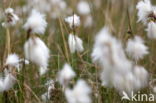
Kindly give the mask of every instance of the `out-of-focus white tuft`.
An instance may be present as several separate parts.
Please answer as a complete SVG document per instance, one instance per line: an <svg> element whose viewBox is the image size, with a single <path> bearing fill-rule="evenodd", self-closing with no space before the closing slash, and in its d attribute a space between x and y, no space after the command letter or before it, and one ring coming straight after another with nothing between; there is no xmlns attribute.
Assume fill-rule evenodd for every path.
<svg viewBox="0 0 156 103"><path fill-rule="evenodd" d="M69 10L67 10L67 5L65 0L50 0L50 1L52 12L49 12L52 14L50 14L53 19L55 19L59 17L61 15L67 14L65 13Z"/></svg>
<svg viewBox="0 0 156 103"><path fill-rule="evenodd" d="M8 90L12 88L16 82L16 78L10 73L6 73L4 78L1 77L0 80L0 92L3 92Z"/></svg>
<svg viewBox="0 0 156 103"><path fill-rule="evenodd" d="M138 17L138 21L140 21L144 23L145 24L147 24L148 17L152 12L153 8L152 10L152 6L150 0L145 0L138 2L138 3L136 7L138 10L138 15L137 13Z"/></svg>
<svg viewBox="0 0 156 103"><path fill-rule="evenodd" d="M27 21L24 25L24 29L32 33L43 34L44 34L45 30L47 26L47 23L45 19L45 15L41 14L41 13L34 9L33 9L29 17L28 17Z"/></svg>
<svg viewBox="0 0 156 103"><path fill-rule="evenodd" d="M65 64L63 67L63 68L60 72L59 70L58 77L59 78L57 78L60 84L64 86L67 86L69 82L72 78L76 76L76 75L72 68L69 64Z"/></svg>
<svg viewBox="0 0 156 103"><path fill-rule="evenodd" d="M67 22L69 24L70 28L77 27L80 25L80 17L75 14L71 16L70 16L66 18L65 17L65 22Z"/></svg>
<svg viewBox="0 0 156 103"><path fill-rule="evenodd" d="M145 69L140 69L140 72L137 74L136 75L132 61L128 60L128 59L126 56L123 48L121 42L111 35L111 34L108 27L104 27L97 35L95 39L95 42L92 54L92 58L93 62L99 64L99 65L101 68L100 78L102 82L102 86L103 85L107 87L112 87L116 88L121 94L124 90L127 94L129 94L133 91L136 91L146 86L147 81L148 80L146 75L148 74ZM137 76L142 72L145 76L145 78L139 79L140 77ZM142 43L143 43L143 40L137 37L136 38L137 42ZM146 82L146 83L142 83L142 82ZM135 45L131 46L134 47L134 46ZM143 86L140 86L141 85Z"/></svg>
<svg viewBox="0 0 156 103"><path fill-rule="evenodd" d="M147 71L144 67L140 66L137 66L137 64L134 68L134 74L136 77L137 83L136 83L138 88L142 88L148 85L148 81L149 75Z"/></svg>
<svg viewBox="0 0 156 103"><path fill-rule="evenodd" d="M4 80L4 90L8 90L13 87L16 82L16 78L10 73L8 74L7 74Z"/></svg>
<svg viewBox="0 0 156 103"><path fill-rule="evenodd" d="M114 80L113 84L116 89L121 93L123 91L125 91L130 97L133 90L133 92L134 92L141 89L142 88L146 87L148 84L148 80L149 76L148 73L144 67L138 66L134 66L136 67L132 68L132 71L128 72L130 73L127 73L125 77L121 76L122 75L115 74L114 78L113 76L113 82Z"/></svg>
<svg viewBox="0 0 156 103"><path fill-rule="evenodd" d="M83 46L83 42L78 36L71 34L69 34L68 39L68 43L71 54L72 53L76 52L74 51L81 52L84 50Z"/></svg>
<svg viewBox="0 0 156 103"><path fill-rule="evenodd" d="M41 98L43 102L47 102L49 100L48 96L48 92L45 92L45 93L41 95Z"/></svg>
<svg viewBox="0 0 156 103"><path fill-rule="evenodd" d="M27 59L34 63L40 67L40 75L42 75L47 71L48 61L49 57L50 57L49 53L49 49L48 48L45 44L40 38L36 37L34 38L29 38L27 42L25 43L24 48L25 55L26 59Z"/></svg>
<svg viewBox="0 0 156 103"><path fill-rule="evenodd" d="M47 14L53 19L57 19L58 17L66 15L69 11L67 7L67 4L65 0L27 0L26 3L27 4L23 6L22 9L23 12L26 13L33 9L33 8L41 12L42 13Z"/></svg>
<svg viewBox="0 0 156 103"><path fill-rule="evenodd" d="M84 27L91 27L93 24L93 19L91 15L88 15L85 19L84 23Z"/></svg>
<svg viewBox="0 0 156 103"><path fill-rule="evenodd" d="M91 55L92 57L93 62L95 63L96 62L100 62L101 60L101 56L104 55L100 53L102 53L101 50L101 49L103 46L102 47L103 42L107 42L105 43L109 42L112 43L110 42L115 40L114 39L111 35L109 31L109 28L107 27L103 27L100 32L99 32L95 38L95 41L93 51ZM109 43L108 44L109 46Z"/></svg>
<svg viewBox="0 0 156 103"><path fill-rule="evenodd" d="M65 91L65 95L68 102L69 103L91 103L92 102L91 99L90 95L91 93L91 89L88 85L84 80L78 80L78 81L74 87L73 89L66 89Z"/></svg>
<svg viewBox="0 0 156 103"><path fill-rule="evenodd" d="M152 21L148 23L148 25L147 30L146 28L148 38L152 39L156 39L156 23Z"/></svg>
<svg viewBox="0 0 156 103"><path fill-rule="evenodd" d="M19 21L19 17L15 14L13 9L12 8L8 8L5 10L5 14L6 18L5 17L6 21L2 23L3 28L4 27L7 27L16 25L17 21Z"/></svg>
<svg viewBox="0 0 156 103"><path fill-rule="evenodd" d="M54 80L48 80L45 84L45 86L48 86L48 91L41 95L42 100L45 102L49 100L50 100L51 96L52 92L53 94L52 90L56 88L55 87Z"/></svg>
<svg viewBox="0 0 156 103"><path fill-rule="evenodd" d="M148 54L148 48L149 47L145 46L144 42L141 37L137 36L136 35L134 39L129 39L127 43L127 46L126 51L130 57L131 57L135 60L137 60L141 59L146 55Z"/></svg>
<svg viewBox="0 0 156 103"><path fill-rule="evenodd" d="M90 7L88 2L83 0L84 1L80 1L77 6L77 9L80 14L84 15L88 15L90 12Z"/></svg>
<svg viewBox="0 0 156 103"><path fill-rule="evenodd" d="M18 55L14 54L10 54L10 56L9 54L6 60L6 65L12 66L16 67L19 63L20 62L19 59Z"/></svg>

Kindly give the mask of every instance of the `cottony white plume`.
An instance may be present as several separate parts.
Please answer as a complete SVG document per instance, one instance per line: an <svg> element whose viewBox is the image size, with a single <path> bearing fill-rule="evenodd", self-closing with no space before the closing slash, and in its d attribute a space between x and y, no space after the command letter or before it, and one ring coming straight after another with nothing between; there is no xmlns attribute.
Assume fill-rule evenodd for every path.
<svg viewBox="0 0 156 103"><path fill-rule="evenodd" d="M94 62L98 63L103 66L107 67L107 68L111 66L112 67L118 66L116 68L116 69L128 71L125 69L125 65L126 66L128 70L128 68L131 64L129 60L126 58L121 42L114 37L113 37L109 31L109 28L108 27L104 27L97 35L95 39L95 42L93 50L92 55L91 54L93 62L96 63Z"/></svg>
<svg viewBox="0 0 156 103"><path fill-rule="evenodd" d="M80 17L75 14L74 15L69 17L65 18L65 22L67 22L69 24L70 28L77 27L80 25Z"/></svg>
<svg viewBox="0 0 156 103"><path fill-rule="evenodd" d="M84 15L88 15L90 12L90 7L88 2L86 1L80 1L77 6L77 9L80 14Z"/></svg>
<svg viewBox="0 0 156 103"><path fill-rule="evenodd" d="M13 87L16 82L16 78L10 73L8 74L7 74L4 80L4 89L5 91L8 90Z"/></svg>
<svg viewBox="0 0 156 103"><path fill-rule="evenodd" d="M69 34L68 41L69 48L71 53L72 53L76 52L74 51L81 52L84 50L83 46L83 42L78 36L71 34Z"/></svg>
<svg viewBox="0 0 156 103"><path fill-rule="evenodd" d="M156 39L156 23L152 21L148 23L148 26L146 30L147 32L147 36L151 39Z"/></svg>
<svg viewBox="0 0 156 103"><path fill-rule="evenodd" d="M129 39L127 43L127 46L126 51L130 57L131 57L136 60L142 59L144 56L148 54L148 47L144 45L144 42L141 37L137 36L136 35L134 39Z"/></svg>
<svg viewBox="0 0 156 103"><path fill-rule="evenodd" d="M15 14L13 9L11 8L7 8L5 11L6 21L2 23L3 28L4 27L13 26L17 23L18 20L19 22L19 17Z"/></svg>
<svg viewBox="0 0 156 103"><path fill-rule="evenodd" d="M135 77L136 75L136 80L137 80L136 84L137 86L136 85L137 89L142 88L147 86L148 84L149 75L147 71L144 67L140 66L137 66L137 64L134 68L134 72L133 70Z"/></svg>
<svg viewBox="0 0 156 103"><path fill-rule="evenodd" d="M153 8L152 10L152 6L150 0L145 0L138 2L138 3L136 7L138 10L138 15L137 13L138 17L138 21L140 21L144 23L145 25L147 23L148 17L152 12Z"/></svg>
<svg viewBox="0 0 156 103"><path fill-rule="evenodd" d="M13 66L17 66L18 65L20 61L18 55L14 54L10 54L10 56L9 54L6 60L6 65Z"/></svg>
<svg viewBox="0 0 156 103"><path fill-rule="evenodd" d="M91 99L90 95L91 93L91 89L88 85L84 80L78 80L78 81L74 87L73 89L66 89L65 91L65 95L68 102L69 103L91 103L92 102Z"/></svg>
<svg viewBox="0 0 156 103"><path fill-rule="evenodd" d="M28 41L27 40L24 46L24 50L26 59L27 59L34 63L40 67L40 75L44 75L42 74L46 73L48 64L49 54L49 50L47 46L45 44L40 38L37 37L33 38L29 38Z"/></svg>
<svg viewBox="0 0 156 103"><path fill-rule="evenodd" d="M48 91L41 95L42 100L45 102L49 100L50 100L51 96L52 90L55 89L54 82L53 80L49 80L48 82L47 80L46 87L48 84Z"/></svg>
<svg viewBox="0 0 156 103"><path fill-rule="evenodd" d="M43 34L44 34L45 30L47 26L47 23L45 19L45 15L41 14L41 13L34 9L33 9L28 19L27 20L27 21L24 26L24 29L32 33Z"/></svg>
<svg viewBox="0 0 156 103"><path fill-rule="evenodd" d="M66 86L70 80L74 77L75 77L76 74L75 73L72 69L72 68L69 64L65 64L63 67L63 68L60 72L59 70L58 76L58 80L61 85Z"/></svg>
<svg viewBox="0 0 156 103"><path fill-rule="evenodd" d="M94 48L92 54L92 59L94 63L98 63L101 68L100 78L102 82L102 85L109 87L113 87L119 91L121 93L124 91L129 94L133 91L139 90L140 89L146 85L146 83L142 83L142 81L147 82L147 73L140 69L142 72L145 76L145 78L139 79L138 75L141 75L138 73L137 75L134 69L131 61L127 59L126 54L125 56L124 50L120 41L118 40L110 34L108 27L104 27L97 35L95 41ZM142 39L139 39L137 38L138 41L142 43L143 43ZM134 47L134 46L135 45L131 46ZM143 86L140 86L141 85Z"/></svg>
<svg viewBox="0 0 156 103"><path fill-rule="evenodd" d="M6 73L4 78L1 77L0 80L0 92L3 92L8 90L12 88L16 82L16 78L10 73Z"/></svg>

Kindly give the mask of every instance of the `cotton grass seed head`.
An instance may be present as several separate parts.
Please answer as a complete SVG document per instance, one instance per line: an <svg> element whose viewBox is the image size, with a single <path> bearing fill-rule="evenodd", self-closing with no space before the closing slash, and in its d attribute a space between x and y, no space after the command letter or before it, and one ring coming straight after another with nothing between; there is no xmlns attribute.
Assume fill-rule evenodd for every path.
<svg viewBox="0 0 156 103"><path fill-rule="evenodd" d="M69 48L71 53L75 53L77 51L78 52L82 52L84 50L83 46L83 42L78 36L71 34L69 34L68 38L68 42Z"/></svg>
<svg viewBox="0 0 156 103"><path fill-rule="evenodd" d="M24 46L24 51L26 59L30 61L38 66L40 70L40 75L42 75L46 73L48 65L49 57L50 57L49 52L49 50L45 43L39 38L37 37L33 38L29 38L26 42Z"/></svg>
<svg viewBox="0 0 156 103"><path fill-rule="evenodd" d="M134 39L130 39L128 40L127 45L126 51L130 57L131 57L135 60L137 61L137 60L141 59L146 55L148 54L148 48L144 43L144 42L141 37L137 36L136 35Z"/></svg>
<svg viewBox="0 0 156 103"><path fill-rule="evenodd" d="M10 73L6 73L4 78L2 77L0 77L0 92L8 91L9 90L13 87L16 82L16 78Z"/></svg>
<svg viewBox="0 0 156 103"><path fill-rule="evenodd" d="M139 1L136 7L138 10L138 15L137 13L138 17L138 21L140 21L144 23L145 24L147 24L148 17L152 12L152 6L150 0L144 0L142 1L143 0Z"/></svg>
<svg viewBox="0 0 156 103"><path fill-rule="evenodd" d="M87 83L83 80L78 80L76 84L73 89L66 89L65 91L65 95L68 102L69 103L91 103L92 102L91 99L90 95L91 93L91 89Z"/></svg>
<svg viewBox="0 0 156 103"><path fill-rule="evenodd" d="M71 16L70 16L66 18L65 17L65 22L67 22L72 30L74 28L80 26L80 17L75 14Z"/></svg>
<svg viewBox="0 0 156 103"><path fill-rule="evenodd" d="M39 34L44 34L45 30L47 26L47 23L45 19L45 15L42 14L38 11L34 9L31 11L31 13L28 18L26 23L24 24L24 28L27 32Z"/></svg>
<svg viewBox="0 0 156 103"><path fill-rule="evenodd" d="M90 7L88 2L83 0L78 3L77 8L78 12L83 15L88 15L90 12Z"/></svg>
<svg viewBox="0 0 156 103"><path fill-rule="evenodd" d="M146 31L147 31L147 34L148 38L152 39L156 39L156 23L152 21L148 23Z"/></svg>
<svg viewBox="0 0 156 103"><path fill-rule="evenodd" d="M5 11L5 22L2 23L3 28L4 27L7 27L17 25L15 24L19 21L19 17L15 14L13 9L11 8L7 8Z"/></svg>
<svg viewBox="0 0 156 103"><path fill-rule="evenodd" d="M76 75L72 68L69 64L64 64L64 65L61 71L59 71L58 76L58 78L57 78L60 84L64 86L67 86L69 82L72 78L76 76Z"/></svg>
<svg viewBox="0 0 156 103"><path fill-rule="evenodd" d="M14 66L14 67L18 65L20 61L18 55L14 54L10 54L10 56L9 54L6 60L6 65L13 66Z"/></svg>

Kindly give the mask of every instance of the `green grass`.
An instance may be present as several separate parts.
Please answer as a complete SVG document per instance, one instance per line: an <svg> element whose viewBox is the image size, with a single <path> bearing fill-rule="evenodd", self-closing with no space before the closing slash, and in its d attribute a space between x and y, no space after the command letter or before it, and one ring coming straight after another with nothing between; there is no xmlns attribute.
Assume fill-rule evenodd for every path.
<svg viewBox="0 0 156 103"><path fill-rule="evenodd" d="M68 35L71 31L66 23L65 24L63 18L54 20L47 17L48 25L45 35L39 37L46 43L50 50L51 56L49 62L49 71L42 77L37 77L38 73L38 67L32 64L25 66L21 72L16 76L19 82L15 85L13 89L8 91L8 98L7 96L8 102L6 103L25 103L39 103L40 97L47 89L43 86L45 82L49 79L56 79L57 73L63 66L67 62L71 64L78 76L73 80L74 84L79 78L83 78L89 83L92 88L92 99L93 103L133 103L135 102L122 101L120 96L115 89L102 87L98 76L99 68L95 68L95 66L92 62L91 57L92 47L93 49L94 38L97 32L107 23L109 23L114 36L115 36L123 41L124 45L128 38L132 38L132 35L127 34L128 28L128 17L126 12L128 7L128 9L130 12L130 20L133 33L139 35L145 39L145 43L147 44L149 48L150 54L143 59L143 60L138 63L143 66L152 74L150 79L156 76L155 74L156 72L156 54L155 56L156 49L155 45L156 41L154 40L150 40L147 38L145 28L142 23L137 23L137 12L135 6L138 0L118 0L115 4L111 4L110 0L102 0L101 7L97 9L93 4L93 0L87 0L90 4L91 8L91 14L93 18L94 23L92 27L88 28L84 28L82 24L77 30L76 34L82 38L85 50L84 52L80 54L79 53L71 54L70 55L69 48L67 48L69 57L67 60L66 56L66 52L65 47L63 43L62 36L61 32L64 34L66 43L68 39ZM12 37L11 40L11 48L13 53L17 53L20 57L24 57L23 45L26 39L26 33L22 27L24 22L23 22L11 29L10 29ZM2 66L2 60L4 52L5 42L5 29L0 26L0 54L1 68ZM55 94L56 98L47 103L67 103L64 97L63 92ZM20 6L24 5L24 0L12 0L11 7L15 8L16 6ZM76 8L73 4L72 0L67 0L69 6L73 9L75 13L77 13ZM0 2L0 9L4 9L9 6L9 0L4 4ZM5 98L3 93L0 93L0 103L4 103ZM28 90L22 85L24 81L30 87L32 91ZM20 17L23 21L26 21L27 16L21 14ZM62 87L58 84L56 84L56 88L59 89ZM146 89L145 93L150 93L150 91ZM61 29L60 23L60 19L62 27ZM83 24L84 20L81 19ZM4 21L2 18L0 21ZM153 0L153 4L155 1ZM15 96L15 92L17 93ZM81 54L81 59L80 57Z"/></svg>

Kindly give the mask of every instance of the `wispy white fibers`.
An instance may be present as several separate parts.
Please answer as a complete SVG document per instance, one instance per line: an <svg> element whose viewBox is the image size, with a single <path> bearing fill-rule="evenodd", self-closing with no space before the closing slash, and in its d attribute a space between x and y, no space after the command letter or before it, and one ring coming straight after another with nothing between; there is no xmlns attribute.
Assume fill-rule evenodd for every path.
<svg viewBox="0 0 156 103"><path fill-rule="evenodd" d="M74 87L73 89L66 89L65 91L65 95L68 102L69 103L91 103L91 99L90 95L91 93L91 89L88 85L84 80L78 80L78 81Z"/></svg>
<svg viewBox="0 0 156 103"><path fill-rule="evenodd" d="M143 84L142 81L147 82L147 76L144 77L146 78L141 79L137 79L139 78L135 72L134 67L132 61L128 60L124 52L121 42L111 35L111 34L108 27L104 27L97 35L95 39L95 42L92 54L92 59L94 63L98 63L101 68L100 77L102 84L103 85L107 87L112 87L116 88L121 94L124 91L129 94L133 91L139 90L140 89L145 86L146 86L144 82ZM142 85L142 87L137 85L138 83ZM139 39L141 43L144 42L140 39ZM143 68L142 71L143 73ZM144 74L146 75L145 72Z"/></svg>
<svg viewBox="0 0 156 103"><path fill-rule="evenodd" d="M49 55L50 57L49 53L49 49L48 48L45 44L40 38L36 37L32 38L29 38L26 42L24 46L24 50L26 59L27 59L34 63L40 67L40 75L43 75L48 69L47 70Z"/></svg>
<svg viewBox="0 0 156 103"><path fill-rule="evenodd" d="M5 10L5 14L6 18L5 16L6 21L2 23L2 25L3 27L14 26L17 22L19 19L19 17L15 14L13 9L12 8L8 8Z"/></svg>
<svg viewBox="0 0 156 103"><path fill-rule="evenodd" d="M83 0L79 1L79 2L77 6L77 9L80 14L84 15L88 15L90 12L90 7L88 2Z"/></svg>
<svg viewBox="0 0 156 103"><path fill-rule="evenodd" d="M12 88L16 82L16 78L10 73L9 74L7 70L5 73L5 77L3 78L4 77L0 77L0 92L3 92L8 90Z"/></svg>
<svg viewBox="0 0 156 103"><path fill-rule="evenodd" d="M149 75L145 68L141 66L136 66L138 65L134 66L133 72L134 72L135 77L136 76L137 83L136 81L137 89L139 88L142 88L148 85L148 79Z"/></svg>
<svg viewBox="0 0 156 103"><path fill-rule="evenodd" d="M30 10L34 8L35 9L41 12L42 13L48 14L52 19L55 19L61 16L66 14L66 13L70 11L66 9L68 8L67 7L66 0L26 0L26 5L22 6L24 7L22 8L24 13L26 13L30 11Z"/></svg>
<svg viewBox="0 0 156 103"><path fill-rule="evenodd" d="M63 70L59 71L58 76L58 80L61 85L66 86L67 86L68 82L74 77L76 76L76 75L72 68L69 64L65 64L62 69Z"/></svg>
<svg viewBox="0 0 156 103"><path fill-rule="evenodd" d="M114 73L116 73L120 75L125 76L125 74L129 72L131 67L131 63L126 57L124 53L124 51L120 42L110 34L109 29L106 27L104 27L97 35L95 41L94 48L92 54L93 61L98 63L104 68L101 74L101 79L104 86L106 86L110 87L112 84L112 78L114 75Z"/></svg>
<svg viewBox="0 0 156 103"><path fill-rule="evenodd" d="M72 53L76 52L74 51L81 52L84 50L83 46L83 42L78 36L71 34L69 34L68 39L68 43L71 54Z"/></svg>
<svg viewBox="0 0 156 103"><path fill-rule="evenodd" d="M45 30L47 26L47 23L45 19L45 15L41 14L41 13L34 9L33 9L28 19L27 20L27 21L24 26L24 29L27 31L31 32L31 33L44 34Z"/></svg>
<svg viewBox="0 0 156 103"><path fill-rule="evenodd" d="M10 54L7 58L6 61L6 65L13 66L14 66L14 67L18 65L20 61L18 55L14 54Z"/></svg>
<svg viewBox="0 0 156 103"><path fill-rule="evenodd" d="M66 18L65 17L65 22L67 22L69 24L70 28L77 27L80 25L80 17L75 14L71 16L70 16Z"/></svg>
<svg viewBox="0 0 156 103"><path fill-rule="evenodd" d="M138 66L134 66L130 72L126 74L127 75L123 77L122 75L116 74L114 75L113 80L114 81L113 84L116 89L121 93L123 91L124 91L129 95L131 95L132 91L134 92L141 89L142 88L146 87L148 84L148 80L149 76L148 73L144 67Z"/></svg>
<svg viewBox="0 0 156 103"><path fill-rule="evenodd" d="M156 23L152 21L150 22L149 22L146 30L147 32L147 36L151 39L156 39Z"/></svg>
<svg viewBox="0 0 156 103"><path fill-rule="evenodd" d="M67 9L67 5L66 0L49 0L51 5L51 9L52 11L50 13L51 17L54 19L58 18L60 15L64 15L70 10Z"/></svg>
<svg viewBox="0 0 156 103"><path fill-rule="evenodd" d="M136 7L138 10L138 15L137 13L138 17L138 21L140 21L144 23L145 25L147 23L148 17L152 12L152 6L150 0L142 0L139 2L138 3Z"/></svg>
<svg viewBox="0 0 156 103"><path fill-rule="evenodd" d="M41 95L42 100L45 102L47 102L49 99L50 101L51 95L53 92L51 91L55 89L54 82L53 80L50 80L48 81L46 81L48 82L44 85L49 87L48 88L47 92L45 92L45 93Z"/></svg>
<svg viewBox="0 0 156 103"><path fill-rule="evenodd" d="M130 57L131 57L135 60L137 60L141 59L146 55L148 54L148 48L144 43L144 42L141 37L137 36L135 36L134 39L129 39L127 43L127 46L126 51Z"/></svg>
<svg viewBox="0 0 156 103"><path fill-rule="evenodd" d="M9 68L7 69L12 69L14 67L19 71L20 71L22 66L23 66L23 63L28 64L29 62L29 61L22 59L19 58L17 54L13 53L15 54L9 54L6 60L5 65L7 67Z"/></svg>
<svg viewBox="0 0 156 103"><path fill-rule="evenodd" d="M156 17L156 6L153 6L150 1L151 0L146 0L138 2L137 6L138 12L138 18L139 20L137 21L142 21L147 27L146 32L147 30L147 36L151 39L155 39L156 37L156 29L155 31L156 27L156 23L155 25Z"/></svg>

